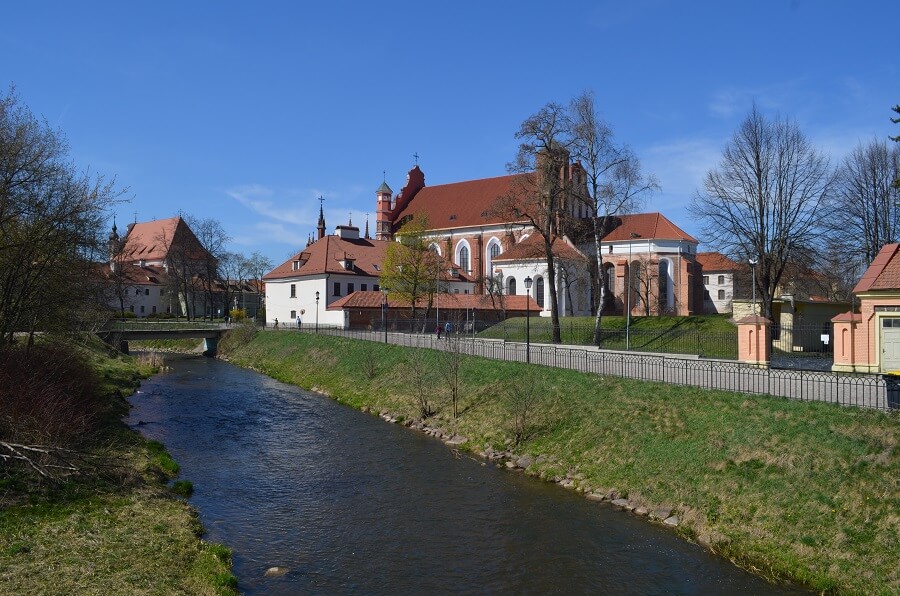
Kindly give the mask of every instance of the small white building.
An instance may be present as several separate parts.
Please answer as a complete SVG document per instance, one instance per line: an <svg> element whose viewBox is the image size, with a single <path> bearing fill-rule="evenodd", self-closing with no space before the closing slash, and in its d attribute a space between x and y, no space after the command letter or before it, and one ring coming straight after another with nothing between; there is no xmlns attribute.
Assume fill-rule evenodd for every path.
<svg viewBox="0 0 900 596"><path fill-rule="evenodd" d="M360 238L359 228L352 226L337 226L335 235L324 235L324 222L321 237L264 276L266 307L266 324L296 324L297 316L301 317L302 323L342 327L348 325L342 310L327 310L330 304L357 291L380 291L379 276L386 248L390 241Z"/></svg>

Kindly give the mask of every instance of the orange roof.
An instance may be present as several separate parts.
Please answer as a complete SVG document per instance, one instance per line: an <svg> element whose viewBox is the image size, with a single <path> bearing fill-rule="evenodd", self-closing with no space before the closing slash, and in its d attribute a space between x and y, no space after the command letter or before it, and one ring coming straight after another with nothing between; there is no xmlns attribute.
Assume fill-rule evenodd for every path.
<svg viewBox="0 0 900 596"><path fill-rule="evenodd" d="M122 283L138 285L165 285L167 278L165 270L161 267L157 266L140 266L126 263L118 265ZM104 278L111 279L113 274L109 263L103 263L98 265L98 271Z"/></svg>
<svg viewBox="0 0 900 596"><path fill-rule="evenodd" d="M441 293L436 295L436 299L433 305L441 309L463 309L500 310L498 298L496 306L489 295L469 294L449 294ZM381 308L384 298L381 291L357 291L329 304L328 310L338 310L346 308ZM529 309L533 312L538 312L542 309L533 298L525 295L503 296L503 302L507 311L520 311L524 312ZM409 308L409 303L398 299L388 299L388 309L395 309ZM427 305L427 298L422 298L417 303L417 307L422 308Z"/></svg>
<svg viewBox="0 0 900 596"><path fill-rule="evenodd" d="M180 216L170 218L131 224L126 235L122 253L126 259L132 262L145 261L164 261L167 257L175 237L184 238L190 248L190 258L204 258L205 254L199 241L186 223Z"/></svg>
<svg viewBox="0 0 900 596"><path fill-rule="evenodd" d="M900 289L900 259L896 258L900 242L884 245L853 290L854 294L874 290L895 290Z"/></svg>
<svg viewBox="0 0 900 596"><path fill-rule="evenodd" d="M700 242L679 228L659 212L638 214L620 215L621 224L603 238L603 242L629 241L636 239L631 236L632 232L638 234L638 238L645 239L683 240L695 243Z"/></svg>
<svg viewBox="0 0 900 596"><path fill-rule="evenodd" d="M543 237L538 233L532 233L526 238L516 244L508 250L494 258L492 262L544 259L546 255ZM582 252L577 249L565 238L556 237L553 240L551 249L555 257L573 260L586 260L587 258Z"/></svg>
<svg viewBox="0 0 900 596"><path fill-rule="evenodd" d="M285 278L299 277L329 273L339 273L349 275L380 276L385 250L390 241L376 240L362 238L356 239L341 238L336 235L325 236L296 254L264 276L263 280L268 281ZM346 269L342 263L347 258L353 259L353 269ZM299 268L294 270L293 261L299 261Z"/></svg>
<svg viewBox="0 0 900 596"><path fill-rule="evenodd" d="M704 272L733 271L741 269L741 265L718 252L704 252L696 254L696 260L701 265Z"/></svg>
<svg viewBox="0 0 900 596"><path fill-rule="evenodd" d="M528 174L511 175L425 187L418 190L400 212L393 215L393 221L398 222L407 216L413 216L423 213L427 216L429 229L443 229L504 223L508 219L499 215L489 214L498 198L514 192L516 187L514 183L517 179Z"/></svg>

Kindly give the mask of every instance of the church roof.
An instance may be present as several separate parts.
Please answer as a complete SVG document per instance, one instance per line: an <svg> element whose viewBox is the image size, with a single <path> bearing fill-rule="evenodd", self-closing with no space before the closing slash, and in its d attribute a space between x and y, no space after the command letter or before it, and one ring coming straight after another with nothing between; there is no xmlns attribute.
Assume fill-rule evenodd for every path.
<svg viewBox="0 0 900 596"><path fill-rule="evenodd" d="M638 234L638 238L645 239L674 240L682 240L695 243L700 242L682 230L658 211L649 213L622 215L618 217L622 223L603 238L602 242L630 241L636 239L631 236L632 232Z"/></svg>
<svg viewBox="0 0 900 596"><path fill-rule="evenodd" d="M393 194L393 192L391 188L387 185L386 181L383 181L379 188L377 189L376 193L380 194L382 193Z"/></svg>
<svg viewBox="0 0 900 596"><path fill-rule="evenodd" d="M413 216L423 213L427 215L429 229L446 229L504 223L509 219L491 212L497 199L514 191L516 179L527 174L511 175L432 186L427 186L418 191L404 208L392 218L397 223L407 216Z"/></svg>
<svg viewBox="0 0 900 596"><path fill-rule="evenodd" d="M874 290L900 290L900 259L897 255L900 244L896 243L884 245L853 290L854 294Z"/></svg>
<svg viewBox="0 0 900 596"><path fill-rule="evenodd" d="M269 281L286 278L293 278L330 273L338 273L348 275L380 276L385 250L390 241L376 240L362 238L356 239L341 238L336 235L327 235L296 254L264 276L262 280ZM353 269L346 269L344 263L348 259L353 261ZM294 269L293 261L299 261L299 267Z"/></svg>
<svg viewBox="0 0 900 596"><path fill-rule="evenodd" d="M494 263L519 260L538 260L546 258L544 239L539 233L533 233L493 259ZM586 256L576 248L565 238L555 237L551 249L555 257L572 260L587 260Z"/></svg>
<svg viewBox="0 0 900 596"><path fill-rule="evenodd" d="M741 269L741 265L722 254L718 252L702 252L696 254L696 260L701 265L704 272L735 271Z"/></svg>

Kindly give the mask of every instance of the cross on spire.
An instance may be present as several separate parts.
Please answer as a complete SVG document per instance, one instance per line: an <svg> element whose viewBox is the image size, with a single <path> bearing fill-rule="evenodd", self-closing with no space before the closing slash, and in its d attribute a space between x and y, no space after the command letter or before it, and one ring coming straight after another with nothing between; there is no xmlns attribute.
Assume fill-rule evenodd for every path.
<svg viewBox="0 0 900 596"><path fill-rule="evenodd" d="M415 165L418 165L418 162L419 156L417 152L413 154L413 156L415 159Z"/></svg>

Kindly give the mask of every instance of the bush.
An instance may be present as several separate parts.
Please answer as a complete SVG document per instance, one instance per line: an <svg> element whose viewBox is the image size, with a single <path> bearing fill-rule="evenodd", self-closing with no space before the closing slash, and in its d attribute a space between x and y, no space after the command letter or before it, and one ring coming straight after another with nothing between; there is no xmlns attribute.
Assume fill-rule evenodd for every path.
<svg viewBox="0 0 900 596"><path fill-rule="evenodd" d="M218 344L218 351L222 354L226 355L231 351L233 351L251 342L259 330L252 321L246 320L240 324L230 329L223 334Z"/></svg>
<svg viewBox="0 0 900 596"><path fill-rule="evenodd" d="M246 310L241 308L235 308L230 311L229 315L232 322L240 322L246 319Z"/></svg>
<svg viewBox="0 0 900 596"><path fill-rule="evenodd" d="M103 401L99 395L99 384L96 374L85 356L70 347L49 343L28 347L15 345L0 348L0 438L10 442L70 447L79 444L95 429L103 409Z"/></svg>

